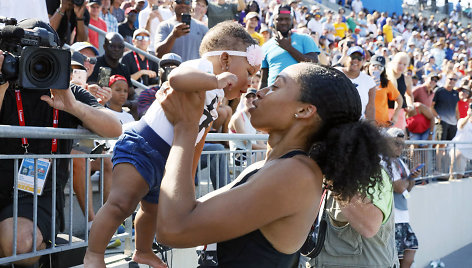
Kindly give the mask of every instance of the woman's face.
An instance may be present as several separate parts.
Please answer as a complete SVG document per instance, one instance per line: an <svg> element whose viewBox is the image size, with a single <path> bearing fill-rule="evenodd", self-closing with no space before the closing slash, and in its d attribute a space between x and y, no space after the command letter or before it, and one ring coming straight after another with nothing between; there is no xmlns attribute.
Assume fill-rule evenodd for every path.
<svg viewBox="0 0 472 268"><path fill-rule="evenodd" d="M401 73L405 72L406 69L408 65L408 60L405 58L401 58L400 60L396 62L396 64L395 69L396 73Z"/></svg>
<svg viewBox="0 0 472 268"><path fill-rule="evenodd" d="M251 116L251 122L254 127L259 130L265 131L269 133L275 130L284 131L288 129L295 119L294 115L297 111L297 107L302 103L299 101L300 91L300 85L296 82L295 78L297 74L297 68L290 66L278 75L276 80L273 85L258 91L257 98L253 103L253 107L249 109Z"/></svg>

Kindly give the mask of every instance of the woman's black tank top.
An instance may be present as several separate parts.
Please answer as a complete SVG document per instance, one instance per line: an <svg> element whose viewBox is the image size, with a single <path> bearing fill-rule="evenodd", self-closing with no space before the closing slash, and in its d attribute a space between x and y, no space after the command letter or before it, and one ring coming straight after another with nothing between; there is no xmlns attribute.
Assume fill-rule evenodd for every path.
<svg viewBox="0 0 472 268"><path fill-rule="evenodd" d="M402 74L397 80L397 88L399 92L403 99L403 103L402 108L406 108L407 106L405 96L406 91L407 87L405 81L404 74ZM388 103L389 109L394 109L395 107L395 101L390 101L389 99Z"/></svg>
<svg viewBox="0 0 472 268"><path fill-rule="evenodd" d="M266 267L277 268L285 268L292 267L298 260L299 253L285 254L277 251L264 236L259 229L237 238L222 242L217 244L217 249L218 267L223 268L262 268ZM235 187L244 183L254 174L260 170L256 169L249 173L239 182L232 187ZM296 155L302 154L306 155L306 153L302 151L291 151L280 158L290 158Z"/></svg>

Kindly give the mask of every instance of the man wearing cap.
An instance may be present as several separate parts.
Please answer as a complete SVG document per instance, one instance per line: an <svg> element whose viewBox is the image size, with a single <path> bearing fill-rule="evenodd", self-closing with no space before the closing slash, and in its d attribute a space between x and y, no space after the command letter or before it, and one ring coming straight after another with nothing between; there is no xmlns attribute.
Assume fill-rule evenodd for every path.
<svg viewBox="0 0 472 268"><path fill-rule="evenodd" d="M53 127L53 108L58 110L57 122L59 128L75 128L80 124L98 134L105 137L118 137L121 133L121 126L118 121L97 102L94 97L85 90L78 87L63 89L23 89L17 94L6 81L0 81L0 92L0 123L4 125L20 126L17 109L17 97L22 102L25 126ZM31 252L33 248L37 250L44 249L56 234L52 232L52 224L56 225L55 231L58 232L64 229L64 189L69 177L70 160L58 158L54 167L57 167L56 178L56 222L51 221L53 212L52 201L52 171L49 171L43 191L37 200L37 226L33 226L33 195L27 192L19 191L18 196L17 254ZM0 173L2 177L0 192L0 258L12 255L13 235L13 190L14 166L12 160L0 160ZM53 146L54 142L50 139L29 139L25 141L19 138L1 138L0 143L0 155L11 155L24 154L26 145L29 153L36 154L49 154L54 150L61 154L69 154L72 147L72 140L57 140L57 147ZM52 27L45 23L34 19L30 19L19 23L19 27L26 29L41 27L53 34L55 41L59 43L59 37ZM17 262L22 265L32 265L40 258L39 256ZM36 245L33 245L33 228L36 228ZM0 71L4 57L0 54ZM110 122L106 127L102 122Z"/></svg>
<svg viewBox="0 0 472 268"><path fill-rule="evenodd" d="M200 22L192 18L189 26L182 22L182 14L190 14L191 8L191 0L174 0L173 7L175 11L175 15L171 18L159 24L154 42L156 43L156 53L159 58L170 52L175 53L182 57L182 61L185 61L199 58L199 47L204 36L207 32L208 28Z"/></svg>
<svg viewBox="0 0 472 268"><path fill-rule="evenodd" d="M100 18L101 8L101 0L89 0L88 4L88 8L90 15L90 24L106 32L107 31L107 27L106 22L102 19ZM95 48L99 48L100 47L99 38L99 34L93 30L89 30L88 34L89 40L89 41Z"/></svg>
<svg viewBox="0 0 472 268"><path fill-rule="evenodd" d="M361 71L363 65L365 60L365 53L362 47L357 46L353 46L347 50L347 61L345 67L336 67L341 71L351 80L356 87L360 96L362 107L362 115L367 119L371 120L375 120L375 97L377 85L373 79L365 73Z"/></svg>
<svg viewBox="0 0 472 268"><path fill-rule="evenodd" d="M154 0L148 0L148 6L140 12L138 18L139 24L139 28L147 30L150 34L151 41L149 47L149 51L154 51L155 47L154 40L156 36L158 27L160 23L168 19L172 18L173 14L172 11L164 6L164 1Z"/></svg>
<svg viewBox="0 0 472 268"><path fill-rule="evenodd" d="M273 38L263 45L264 57L261 67L261 80L259 88L263 88L273 84L278 74L285 68L299 62L318 62L318 58L317 53L321 53L314 41L310 36L291 32L293 25L293 17L292 10L290 6L285 5L277 7L274 13L274 24L275 32Z"/></svg>
<svg viewBox="0 0 472 268"><path fill-rule="evenodd" d="M150 85L158 85L158 80L157 73L159 69L159 64L153 61L148 59L143 55L134 51L129 51L122 57L121 62L126 67L128 71L131 75L131 78L140 82L147 86ZM150 34L147 30L140 28L134 32L133 39L133 45L142 50L147 51L148 47L150 43Z"/></svg>
<svg viewBox="0 0 472 268"><path fill-rule="evenodd" d="M434 91L436 87L438 82L440 79L438 75L434 73L430 73L425 80L425 82L421 85L413 89L413 95L415 102L419 102L427 106L427 107L431 107L434 96Z"/></svg>
<svg viewBox="0 0 472 268"><path fill-rule="evenodd" d="M313 17L313 18L308 22L307 27L311 32L317 32L319 37L320 36L323 34L323 23L321 23L321 13L317 12L316 12Z"/></svg>
<svg viewBox="0 0 472 268"><path fill-rule="evenodd" d="M209 1L207 16L208 14L208 28L211 28L220 22L228 20L234 20L239 12L245 9L246 5L245 0L238 0L237 3L227 3L226 0L218 0L214 3Z"/></svg>
<svg viewBox="0 0 472 268"><path fill-rule="evenodd" d="M55 31L56 30L60 37L60 45L65 44L70 44L74 42L74 40L71 40L73 30L75 30L75 40L76 41L87 41L87 31L85 26L89 26L90 16L85 7L85 3L81 6L76 6L72 0L46 0L48 15L49 13L49 22Z"/></svg>
<svg viewBox="0 0 472 268"><path fill-rule="evenodd" d="M206 26L208 27L208 16L206 15L208 8L208 1L206 0L194 0L192 3L192 9L193 7L192 13L192 17L197 20L201 22Z"/></svg>
<svg viewBox="0 0 472 268"><path fill-rule="evenodd" d="M255 12L249 12L246 16L245 18L246 22L246 31L250 34L252 38L256 40L261 47L264 43L264 37L259 33L255 30L258 25L260 18L259 20L259 15Z"/></svg>
<svg viewBox="0 0 472 268"><path fill-rule="evenodd" d="M125 14L126 18L123 22L119 24L118 29L118 31L122 36L126 42L131 43L132 43L134 31L136 30L134 23L135 23L137 18L138 12L134 7L130 7L126 9Z"/></svg>

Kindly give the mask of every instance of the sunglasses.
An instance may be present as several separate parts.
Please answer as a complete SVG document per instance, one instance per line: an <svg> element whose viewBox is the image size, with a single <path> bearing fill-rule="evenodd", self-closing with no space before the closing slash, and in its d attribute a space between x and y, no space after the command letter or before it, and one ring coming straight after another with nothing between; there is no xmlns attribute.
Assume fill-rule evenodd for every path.
<svg viewBox="0 0 472 268"><path fill-rule="evenodd" d="M180 4L191 5L191 1L189 0L175 0L176 5L177 4Z"/></svg>
<svg viewBox="0 0 472 268"><path fill-rule="evenodd" d="M452 81L457 81L459 79L455 78L447 78Z"/></svg>
<svg viewBox="0 0 472 268"><path fill-rule="evenodd" d="M89 58L91 57L87 57L85 60L87 63L88 61L88 63L93 65L97 63L97 59L95 57Z"/></svg>
<svg viewBox="0 0 472 268"><path fill-rule="evenodd" d="M436 83L438 82L438 79L432 79L430 80Z"/></svg>
<svg viewBox="0 0 472 268"><path fill-rule="evenodd" d="M365 58L361 55L356 55L352 54L351 56L350 54L350 58L353 60L356 60L361 61Z"/></svg>
<svg viewBox="0 0 472 268"><path fill-rule="evenodd" d="M150 39L150 37L148 36L139 36L139 35L134 38L139 41L144 41L142 40L146 41L149 41Z"/></svg>
<svg viewBox="0 0 472 268"><path fill-rule="evenodd" d="M376 64L375 64L372 66L380 71L383 71L384 69L384 67L380 65Z"/></svg>

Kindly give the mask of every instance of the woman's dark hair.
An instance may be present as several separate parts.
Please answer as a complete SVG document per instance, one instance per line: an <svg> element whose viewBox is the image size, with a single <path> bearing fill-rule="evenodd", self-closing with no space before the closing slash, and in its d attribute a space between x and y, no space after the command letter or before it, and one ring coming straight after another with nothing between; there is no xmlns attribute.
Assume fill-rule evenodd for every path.
<svg viewBox="0 0 472 268"><path fill-rule="evenodd" d="M386 88L388 85L389 80L388 79L386 71L386 68L384 68L380 75L380 85L382 88ZM372 75L369 70L370 62L368 62L363 66L363 70L369 75Z"/></svg>
<svg viewBox="0 0 472 268"><path fill-rule="evenodd" d="M381 163L381 156L387 158L392 156L389 144L386 138L382 136L377 128L373 123L366 120L360 120L362 110L360 97L356 88L350 80L340 71L331 67L302 62L297 80L301 87L300 101L314 105L321 120L321 125L312 138L312 148L309 156L318 163L325 177L325 181L329 188L339 199L347 201L359 193L370 198L376 184L382 184Z"/></svg>
<svg viewBox="0 0 472 268"><path fill-rule="evenodd" d="M250 35L245 28L236 22L230 21L224 21L216 25L209 30L202 40L199 51L201 56L208 51L225 50L233 50L246 51L246 48L251 45L257 45L257 43Z"/></svg>
<svg viewBox="0 0 472 268"><path fill-rule="evenodd" d="M260 8L258 2L253 0L252 0L248 2L246 6L245 10L244 10L246 15L250 12L252 11L250 9L253 4L255 4L257 8L253 12L259 13L260 12Z"/></svg>

